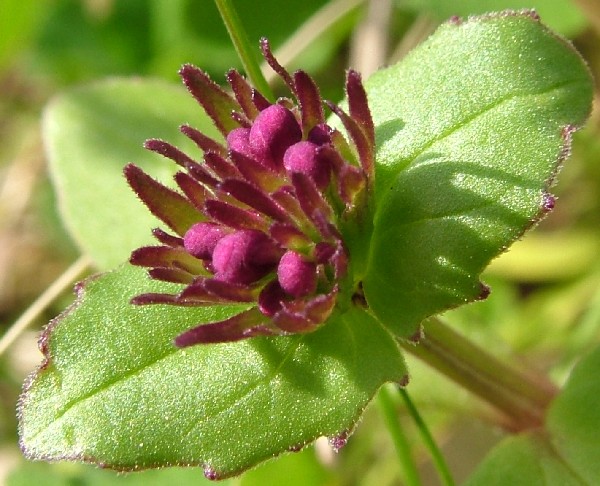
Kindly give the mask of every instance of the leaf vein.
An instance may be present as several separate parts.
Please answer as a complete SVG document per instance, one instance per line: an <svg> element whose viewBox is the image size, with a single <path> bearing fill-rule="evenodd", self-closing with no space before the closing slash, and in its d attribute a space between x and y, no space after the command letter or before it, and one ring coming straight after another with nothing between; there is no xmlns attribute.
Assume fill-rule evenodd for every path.
<svg viewBox="0 0 600 486"><path fill-rule="evenodd" d="M535 91L524 93L510 93L492 102L484 107L461 120L457 123L446 129L426 143L420 148L412 156L408 157L408 162L406 167L409 167L417 158L421 156L430 148L438 142L445 139L487 113L491 111L505 103L521 98L543 96L562 89L570 85L574 85L581 84L581 81L575 80L569 80Z"/></svg>
<svg viewBox="0 0 600 486"><path fill-rule="evenodd" d="M183 432L183 437L186 438L190 436L194 431L198 427L205 423L209 420L218 416L234 407L239 403L249 397L262 385L268 383L273 380L274 377L278 375L280 371L285 364L295 353L303 340L302 337L295 342L276 368L272 372L261 377L247 388L236 398L217 409L206 415L199 421L195 421L187 430Z"/></svg>

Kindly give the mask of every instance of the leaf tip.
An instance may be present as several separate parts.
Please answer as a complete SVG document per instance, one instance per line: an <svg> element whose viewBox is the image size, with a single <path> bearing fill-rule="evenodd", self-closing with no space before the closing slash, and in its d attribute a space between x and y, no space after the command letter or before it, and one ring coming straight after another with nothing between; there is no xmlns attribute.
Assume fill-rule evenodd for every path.
<svg viewBox="0 0 600 486"><path fill-rule="evenodd" d="M460 26L464 21L465 20L461 17L457 15L453 15L453 16L449 18L446 22L447 24L456 26Z"/></svg>
<svg viewBox="0 0 600 486"><path fill-rule="evenodd" d="M350 436L352 432L351 430L345 430L334 436L328 438L328 442L331 447L335 453L339 453L342 448L346 445Z"/></svg>
<svg viewBox="0 0 600 486"><path fill-rule="evenodd" d="M398 386L402 388L404 388L409 385L410 380L410 376L407 374L405 374L397 383Z"/></svg>
<svg viewBox="0 0 600 486"><path fill-rule="evenodd" d="M418 344L423 337L424 335L423 325L419 325L417 331L408 337L408 341L414 344Z"/></svg>
<svg viewBox="0 0 600 486"><path fill-rule="evenodd" d="M220 476L218 472L210 466L204 466L203 475L204 473L205 478L212 481L216 481L220 479Z"/></svg>
<svg viewBox="0 0 600 486"><path fill-rule="evenodd" d="M479 282L480 291L478 295L475 298L476 301L482 301L487 299L491 293L491 288L487 285L482 282Z"/></svg>
<svg viewBox="0 0 600 486"><path fill-rule="evenodd" d="M535 9L527 9L522 11L522 15L528 16L534 20L538 22L542 20L541 19L539 15Z"/></svg>

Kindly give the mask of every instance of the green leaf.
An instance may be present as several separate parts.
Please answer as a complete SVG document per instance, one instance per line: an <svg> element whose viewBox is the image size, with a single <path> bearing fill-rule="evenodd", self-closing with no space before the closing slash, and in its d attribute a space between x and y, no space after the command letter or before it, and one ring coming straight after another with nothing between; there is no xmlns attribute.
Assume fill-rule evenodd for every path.
<svg viewBox="0 0 600 486"><path fill-rule="evenodd" d="M366 83L376 127L377 145L376 216L370 254L370 267L363 283L368 303L379 318L398 335L411 335L425 317L476 299L483 292L477 277L487 264L541 217L544 195L569 147L570 137L565 127L582 124L590 111L592 82L586 66L572 47L529 15L508 13L492 15L444 25L427 41L417 48L400 64L377 73Z"/></svg>
<svg viewBox="0 0 600 486"><path fill-rule="evenodd" d="M3 0L0 12L0 32L2 32L0 39L0 68L4 70L11 61L13 57L27 48L31 38L39 26L40 22L45 16L47 11L48 5L39 3L34 0Z"/></svg>
<svg viewBox="0 0 600 486"><path fill-rule="evenodd" d="M540 436L532 434L508 437L498 445L492 451L478 467L476 471L463 486L582 486L586 484L579 479L553 450L551 446Z"/></svg>
<svg viewBox="0 0 600 486"><path fill-rule="evenodd" d="M20 402L21 445L27 457L50 460L67 459L93 462L122 471L172 465L196 465L214 470L218 477L228 477L286 450L303 445L322 435L336 437L352 429L360 414L384 381L400 381L407 372L394 339L371 317L355 307L344 314L335 313L329 323L314 333L290 337L258 338L235 343L176 349L171 342L180 332L198 323L221 319L241 309L223 306L200 308L157 306L135 307L128 300L142 289L146 291L165 291L164 284L148 281L143 271L127 266L87 282L74 309L52 323L41 341L46 360L27 386Z"/></svg>
<svg viewBox="0 0 600 486"><path fill-rule="evenodd" d="M596 484L600 475L600 442L597 437L600 429L600 383L598 379L600 371L600 348L596 348L594 352L582 360L573 370L564 388L559 395L553 402L548 412L546 428L551 435L552 444L555 449L578 475L588 484Z"/></svg>
<svg viewBox="0 0 600 486"><path fill-rule="evenodd" d="M549 407L544 431L531 433L506 439L492 450L470 478L466 486L520 485L530 486L596 485L600 476L600 443L597 438L600 427L600 384L597 378L600 372L600 346L574 368L565 386Z"/></svg>
<svg viewBox="0 0 600 486"><path fill-rule="evenodd" d="M182 87L155 80L127 79L113 79L69 91L54 99L47 108L44 119L44 140L50 163L51 174L59 197L60 208L65 224L83 251L91 256L98 267L105 269L112 268L128 258L131 250L152 241L150 231L158 222L136 197L125 181L122 170L126 163L133 162L165 183L169 181L176 166L165 159L142 148L143 142L149 138L163 138L193 154L197 152L193 144L177 130L179 125L188 122L211 136L219 136L210 120Z"/></svg>

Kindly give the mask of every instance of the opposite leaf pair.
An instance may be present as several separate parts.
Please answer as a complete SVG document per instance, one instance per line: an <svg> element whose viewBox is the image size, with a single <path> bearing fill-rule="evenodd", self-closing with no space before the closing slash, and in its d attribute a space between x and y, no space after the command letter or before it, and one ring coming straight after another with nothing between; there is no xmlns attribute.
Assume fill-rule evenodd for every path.
<svg viewBox="0 0 600 486"><path fill-rule="evenodd" d="M413 335L425 317L482 296L479 272L548 209L548 186L567 151L573 126L581 125L589 111L592 84L585 66L572 47L539 24L535 15L508 13L448 23L401 63L375 74L366 82L370 111L354 74L348 78L350 118L333 106L348 132L350 144L326 126L312 83L301 74L287 82L300 103L301 113L288 104L272 105L251 92L240 76L230 74L235 98L223 93L196 71L186 67L189 82L201 83L224 108L209 114L228 138L226 147L189 128L184 129L208 155L201 165L161 141L148 144L186 167L176 179L186 197L155 183L136 168L127 169L129 179L147 204L178 236L155 231L163 250L140 249L133 257L164 281L149 281L140 270L127 266L88 282L77 305L47 328L42 340L45 362L27 383L19 406L21 446L31 458L84 460L123 470L174 465L202 465L210 478L229 477L285 450L295 450L320 436L346 437L381 384L405 381L406 371L397 340ZM282 144L272 142L269 122L255 139L250 133L265 109L284 119ZM177 349L171 343L178 335L182 345L211 341L230 341L256 333L268 334L301 330L299 335L258 337L234 342ZM108 239L126 235L138 221L134 217L103 235ZM131 306L131 297L137 301L201 305ZM214 322L206 330L185 334L201 322ZM86 247L96 249L96 235L81 238ZM174 212L160 209L156 199L168 200ZM86 113L98 113L94 95ZM266 153L259 154L261 137L266 137ZM87 184L83 170L74 184ZM298 162L293 152L308 152Z"/></svg>

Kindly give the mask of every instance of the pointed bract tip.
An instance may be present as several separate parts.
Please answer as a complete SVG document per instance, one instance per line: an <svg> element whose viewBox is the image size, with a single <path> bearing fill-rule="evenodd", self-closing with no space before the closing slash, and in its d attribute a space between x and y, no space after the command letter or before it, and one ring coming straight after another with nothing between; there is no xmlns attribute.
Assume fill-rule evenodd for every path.
<svg viewBox="0 0 600 486"><path fill-rule="evenodd" d="M123 171L123 172L125 176L128 181L133 178L138 174L142 172L143 172L136 164L132 163L129 163L124 166Z"/></svg>
<svg viewBox="0 0 600 486"><path fill-rule="evenodd" d="M186 64L180 70L180 75L184 84L190 93L202 107L206 113L213 121L215 125L224 137L231 130L239 126L238 122L232 119L231 114L233 111L237 111L240 107L236 100L219 85L213 81L207 73L192 65Z"/></svg>
<svg viewBox="0 0 600 486"><path fill-rule="evenodd" d="M189 63L184 63L180 68L178 72L178 73L181 77L192 72L201 71L197 67Z"/></svg>
<svg viewBox="0 0 600 486"><path fill-rule="evenodd" d="M261 37L259 40L260 49L270 51L270 44L268 38L264 37Z"/></svg>
<svg viewBox="0 0 600 486"><path fill-rule="evenodd" d="M346 76L346 89L348 97L350 116L358 121L367 136L372 149L375 144L375 130L368 102L367 94L362 83L362 77L357 71L349 70Z"/></svg>
<svg viewBox="0 0 600 486"><path fill-rule="evenodd" d="M279 75L284 82L289 88L295 94L295 86L293 80L291 76L288 72L275 58L272 52L268 39L264 38L260 38L260 48L262 53L265 60L274 72Z"/></svg>

